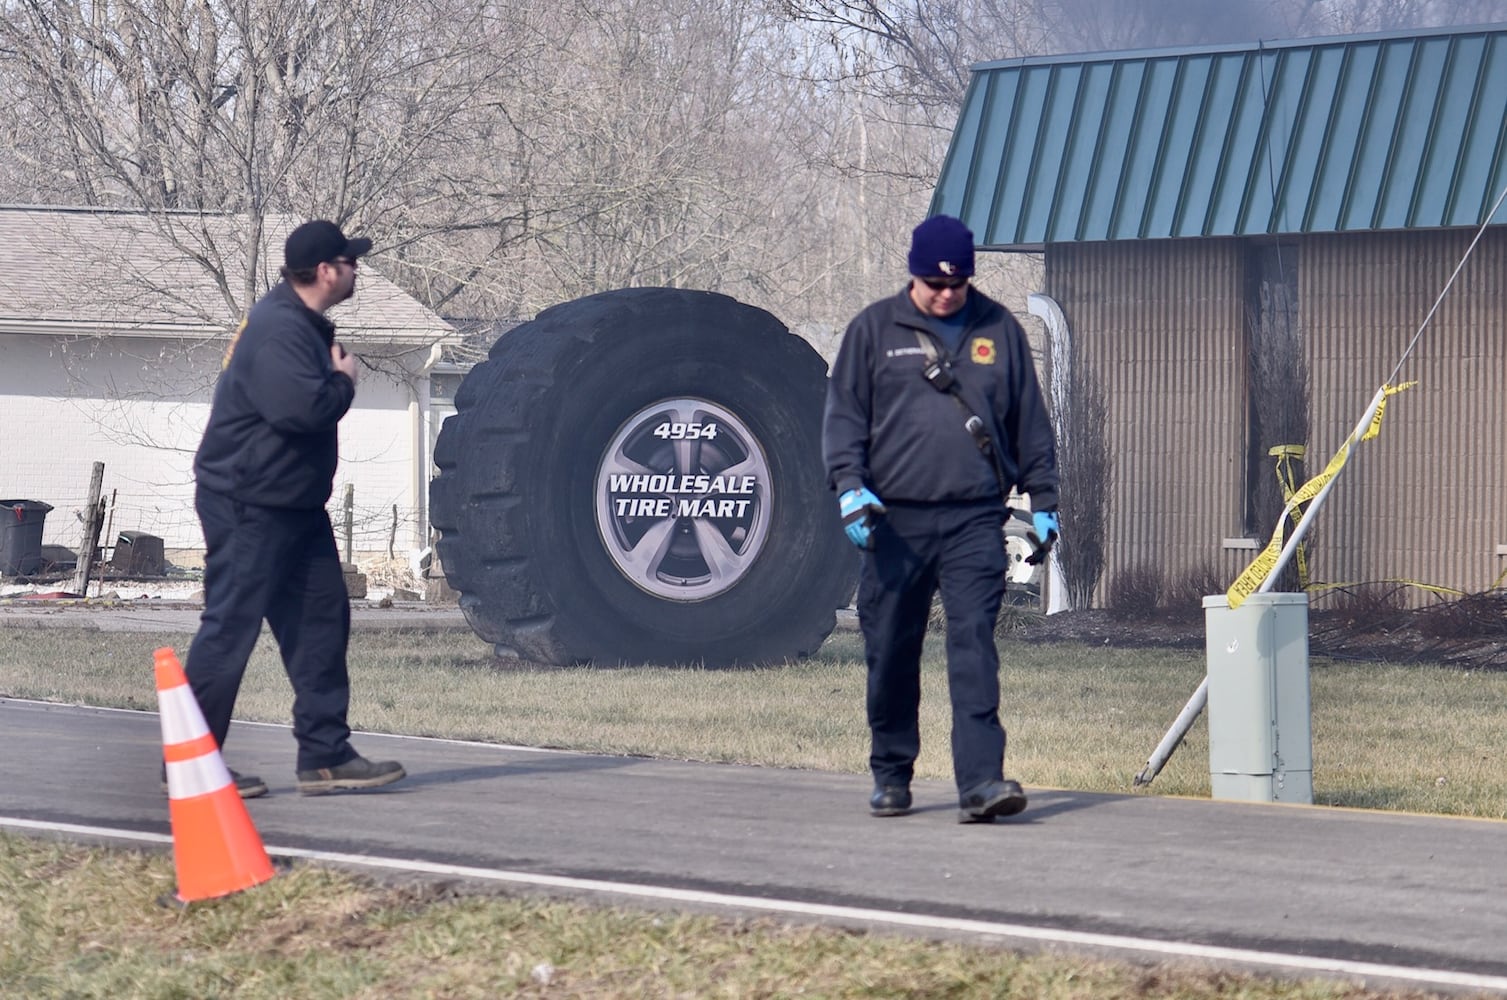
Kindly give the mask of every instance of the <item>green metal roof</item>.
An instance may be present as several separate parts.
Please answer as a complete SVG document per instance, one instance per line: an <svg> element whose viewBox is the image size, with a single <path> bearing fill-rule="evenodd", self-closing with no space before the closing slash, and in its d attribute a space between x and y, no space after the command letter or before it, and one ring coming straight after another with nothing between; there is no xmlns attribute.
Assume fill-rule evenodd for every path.
<svg viewBox="0 0 1507 1000"><path fill-rule="evenodd" d="M1479 226L1507 182L1507 26L1486 27L1241 45L1006 60L976 65L930 211L955 215L970 225L980 248L1029 249L1067 242ZM1507 211L1498 211L1492 223L1507 223Z"/></svg>

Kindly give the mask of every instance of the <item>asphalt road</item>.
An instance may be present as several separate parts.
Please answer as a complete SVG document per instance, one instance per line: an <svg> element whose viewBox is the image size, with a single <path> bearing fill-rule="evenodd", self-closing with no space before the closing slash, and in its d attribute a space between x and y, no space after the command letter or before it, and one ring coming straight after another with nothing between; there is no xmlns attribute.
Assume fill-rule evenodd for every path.
<svg viewBox="0 0 1507 1000"><path fill-rule="evenodd" d="M991 939L1012 947L1081 949L1147 960L1179 960L1507 994L1507 823L1349 810L1031 789L1027 812L990 826L957 824L952 789L942 781L917 783L917 814L879 821L866 812L867 781L860 776L571 753L369 734L355 740L366 756L402 759L411 777L384 790L303 798L293 788L291 735L281 726L236 723L227 742L229 764L267 778L272 794L247 804L269 852L510 885L520 889L668 905ZM101 830L162 841L171 834L166 799L159 786L160 730L155 714L0 700L0 829L86 838Z"/></svg>

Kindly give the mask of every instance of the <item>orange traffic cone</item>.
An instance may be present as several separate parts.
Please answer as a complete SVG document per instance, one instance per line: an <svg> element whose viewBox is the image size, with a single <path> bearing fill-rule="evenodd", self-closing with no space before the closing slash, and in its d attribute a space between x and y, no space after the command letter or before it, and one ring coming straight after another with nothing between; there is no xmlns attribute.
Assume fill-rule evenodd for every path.
<svg viewBox="0 0 1507 1000"><path fill-rule="evenodd" d="M275 874L269 857L241 799L172 647L155 650L155 670L169 794L177 882L176 900L185 903L224 896L267 881Z"/></svg>

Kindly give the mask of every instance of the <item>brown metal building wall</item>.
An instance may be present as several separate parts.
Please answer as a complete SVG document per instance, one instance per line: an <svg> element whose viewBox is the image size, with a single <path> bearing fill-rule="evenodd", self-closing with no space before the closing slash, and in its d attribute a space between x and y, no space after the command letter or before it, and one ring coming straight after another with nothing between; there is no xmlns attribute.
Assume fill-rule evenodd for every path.
<svg viewBox="0 0 1507 1000"><path fill-rule="evenodd" d="M1419 386L1391 398L1379 437L1358 447L1315 523L1314 575L1321 582L1350 583L1408 580L1470 592L1487 590L1504 568L1495 548L1507 541L1507 413L1507 232L1492 230L1485 235L1399 374L1398 381L1418 380ZM1377 388L1388 378L1475 234L1467 230L1397 234L1308 237L1301 246L1299 299L1310 367L1311 403L1309 473L1318 473L1357 423ZM1408 588L1413 605L1431 600L1425 592Z"/></svg>
<svg viewBox="0 0 1507 1000"><path fill-rule="evenodd" d="M1118 573L1159 566L1170 583L1209 567L1231 582L1256 553L1222 545L1241 533L1247 400L1244 355L1245 244L1237 240L1055 245L1047 253L1046 290L1062 307L1085 362L1094 367L1106 389L1113 470L1105 565L1095 603L1106 605ZM1390 400L1380 437L1358 447L1316 521L1310 549L1312 577L1323 585L1406 580L1466 592L1489 589L1507 565L1496 549L1507 541L1507 230L1488 231L1397 377L1421 383ZM1475 234L1469 230L1306 237L1299 251L1299 310L1310 370L1310 433L1307 475L1320 473L1361 416L1377 388L1388 378ZM1424 589L1402 591L1413 605L1433 600Z"/></svg>
<svg viewBox="0 0 1507 1000"><path fill-rule="evenodd" d="M1105 570L1096 593L1096 605L1107 604L1119 574L1130 569L1159 568L1170 585L1206 567L1231 581L1255 553L1224 550L1221 540L1239 534L1243 492L1243 438L1245 425L1243 301L1244 269L1240 243L1230 240L1059 245L1047 251L1046 289L1062 307L1084 361L1096 371L1106 391L1110 446L1114 464L1107 523Z"/></svg>

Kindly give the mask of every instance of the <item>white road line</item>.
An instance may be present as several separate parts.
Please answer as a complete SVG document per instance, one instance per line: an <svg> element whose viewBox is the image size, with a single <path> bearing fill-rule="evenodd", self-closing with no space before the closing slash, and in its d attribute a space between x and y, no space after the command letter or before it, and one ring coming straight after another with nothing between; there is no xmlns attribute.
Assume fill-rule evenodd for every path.
<svg viewBox="0 0 1507 1000"><path fill-rule="evenodd" d="M625 756L629 755L578 751L555 748L544 748L482 741L368 731L352 730L352 736L359 737L367 736L379 738L542 754L602 757ZM82 711L146 716L157 718L160 713L156 711L6 697L0 697L0 704L9 703L55 708L76 709ZM291 731L291 725L234 719L235 727L255 727Z"/></svg>
<svg viewBox="0 0 1507 1000"><path fill-rule="evenodd" d="M745 896L634 883L625 883L434 863L417 860L356 855L266 845L268 855L359 867L654 899L660 901L773 912L988 937L1108 949L1167 958L1189 958L1367 979L1383 978L1464 989L1507 992L1507 977L1325 958L986 921L902 913L854 907ZM13 818L0 816L0 829L4 827L171 845L173 837L154 833Z"/></svg>

